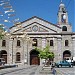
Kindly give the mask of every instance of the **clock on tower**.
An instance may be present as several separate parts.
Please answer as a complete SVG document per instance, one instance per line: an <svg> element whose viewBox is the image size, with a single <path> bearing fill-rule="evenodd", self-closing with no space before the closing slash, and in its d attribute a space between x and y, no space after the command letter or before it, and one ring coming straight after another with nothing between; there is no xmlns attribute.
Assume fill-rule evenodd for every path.
<svg viewBox="0 0 75 75"><path fill-rule="evenodd" d="M66 23L66 16L67 15L63 14L62 15L61 21L64 23Z"/></svg>

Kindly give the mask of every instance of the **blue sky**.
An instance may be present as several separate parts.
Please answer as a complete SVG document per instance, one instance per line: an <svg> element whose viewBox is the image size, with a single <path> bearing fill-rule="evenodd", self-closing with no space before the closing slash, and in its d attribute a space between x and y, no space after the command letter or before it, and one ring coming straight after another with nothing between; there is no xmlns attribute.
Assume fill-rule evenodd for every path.
<svg viewBox="0 0 75 75"><path fill-rule="evenodd" d="M57 15L59 7L60 1L61 0L10 0L10 2L13 8L16 12L14 13L16 13L16 17L20 18L20 20L21 22L30 18L33 16L37 16L54 24L57 24ZM75 0L71 0L72 1L69 0L63 0L63 4L64 3L66 7L68 12L69 22L72 24L73 28L73 32L75 32L74 18L75 16L74 14L75 10L74 11L75 3L74 5ZM13 25L8 25L6 26L10 27ZM68 2L70 1L70 3Z"/></svg>

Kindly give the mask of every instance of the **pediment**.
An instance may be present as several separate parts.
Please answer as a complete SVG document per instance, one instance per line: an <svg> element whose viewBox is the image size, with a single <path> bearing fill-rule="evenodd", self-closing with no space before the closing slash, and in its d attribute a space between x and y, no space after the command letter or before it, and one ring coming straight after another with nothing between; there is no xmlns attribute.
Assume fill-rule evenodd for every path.
<svg viewBox="0 0 75 75"><path fill-rule="evenodd" d="M34 23L30 25L28 26L30 27L26 27L28 28L24 27L25 29L22 31L25 32L23 31L28 32L49 32L49 29L40 24L35 22L36 23Z"/></svg>
<svg viewBox="0 0 75 75"><path fill-rule="evenodd" d="M58 30L62 29L60 27L53 24L40 18L36 17L33 17L23 22L21 22L21 23L10 28L11 32L12 34L12 32L15 33L26 32L30 33L31 32L35 33L38 32L46 32L53 33L57 33L57 29Z"/></svg>
<svg viewBox="0 0 75 75"><path fill-rule="evenodd" d="M37 29L35 25L34 25L33 27L29 27L29 28L23 30L22 32L49 32L47 29L37 26ZM34 26L35 28L33 28Z"/></svg>
<svg viewBox="0 0 75 75"><path fill-rule="evenodd" d="M35 33L39 33L43 32L46 33L44 32L56 33L56 31L51 29L52 28L49 28L43 25L36 22L35 22L31 24L19 29L20 30L18 30L13 33L18 33L23 32L32 33L30 32Z"/></svg>

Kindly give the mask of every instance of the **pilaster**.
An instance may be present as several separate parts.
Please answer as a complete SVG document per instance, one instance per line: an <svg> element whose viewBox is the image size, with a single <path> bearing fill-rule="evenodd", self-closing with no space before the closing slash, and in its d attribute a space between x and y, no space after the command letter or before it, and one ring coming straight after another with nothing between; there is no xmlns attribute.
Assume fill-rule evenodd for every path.
<svg viewBox="0 0 75 75"><path fill-rule="evenodd" d="M62 60L62 40L63 39L59 38L57 40L57 60L60 60L58 61Z"/></svg>
<svg viewBox="0 0 75 75"><path fill-rule="evenodd" d="M73 57L75 57L75 38L72 39L73 47L72 45L73 49L72 47L73 51Z"/></svg>
<svg viewBox="0 0 75 75"><path fill-rule="evenodd" d="M12 59L13 61L13 56L12 52L13 54L12 50L12 46L13 40L11 38L9 41L9 49L8 60L9 62L7 63L12 64L13 63Z"/></svg>

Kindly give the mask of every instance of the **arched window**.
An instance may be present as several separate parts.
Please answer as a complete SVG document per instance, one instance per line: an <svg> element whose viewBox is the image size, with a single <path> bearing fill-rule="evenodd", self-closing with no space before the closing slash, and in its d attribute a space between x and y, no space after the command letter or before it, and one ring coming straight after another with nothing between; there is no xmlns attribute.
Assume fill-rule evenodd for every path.
<svg viewBox="0 0 75 75"><path fill-rule="evenodd" d="M20 40L17 40L17 46L20 46Z"/></svg>
<svg viewBox="0 0 75 75"><path fill-rule="evenodd" d="M63 26L62 29L62 31L67 31L67 27L65 26Z"/></svg>
<svg viewBox="0 0 75 75"><path fill-rule="evenodd" d="M53 40L50 40L50 46L53 46Z"/></svg>
<svg viewBox="0 0 75 75"><path fill-rule="evenodd" d="M16 55L16 61L20 61L20 52L17 52Z"/></svg>
<svg viewBox="0 0 75 75"><path fill-rule="evenodd" d="M65 40L65 46L68 46L68 40Z"/></svg>
<svg viewBox="0 0 75 75"><path fill-rule="evenodd" d="M65 8L62 8L63 13L67 13L66 12Z"/></svg>
<svg viewBox="0 0 75 75"><path fill-rule="evenodd" d="M3 40L2 42L2 46L6 46L6 40Z"/></svg>
<svg viewBox="0 0 75 75"><path fill-rule="evenodd" d="M33 41L32 46L37 46L37 39L34 38Z"/></svg>

